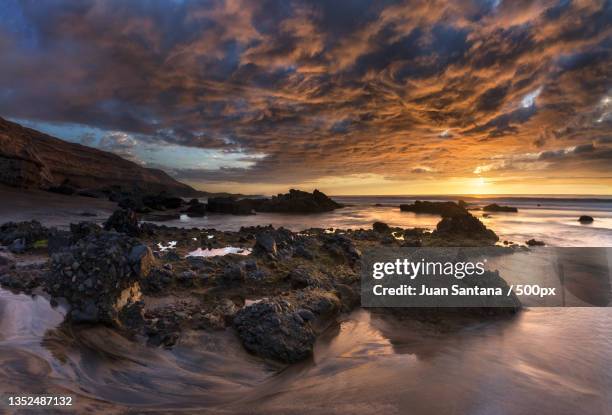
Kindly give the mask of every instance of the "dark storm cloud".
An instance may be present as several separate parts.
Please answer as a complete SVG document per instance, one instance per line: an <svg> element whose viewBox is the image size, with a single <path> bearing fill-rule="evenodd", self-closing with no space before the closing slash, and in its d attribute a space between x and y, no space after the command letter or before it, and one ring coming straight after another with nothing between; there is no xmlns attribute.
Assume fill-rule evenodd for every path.
<svg viewBox="0 0 612 415"><path fill-rule="evenodd" d="M196 180L277 183L372 172L389 178L423 174L450 176L470 173L492 154L539 152L541 160L554 157L559 148L576 148L571 154L563 153L560 158L606 157L605 151L589 143L600 143L610 126L611 56L611 1L378 1L352 0L334 1L144 0L5 0L0 16L0 116L48 122L80 124L108 131L104 147L129 156L135 144L128 138L136 136L140 142L207 148L258 156L247 167L231 165L217 170L175 169L176 176ZM421 167L425 159L432 169Z"/></svg>

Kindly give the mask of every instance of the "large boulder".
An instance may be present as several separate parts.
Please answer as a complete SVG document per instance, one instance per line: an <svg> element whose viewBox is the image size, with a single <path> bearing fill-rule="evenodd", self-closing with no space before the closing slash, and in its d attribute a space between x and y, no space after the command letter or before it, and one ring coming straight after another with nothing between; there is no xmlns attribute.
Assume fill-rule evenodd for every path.
<svg viewBox="0 0 612 415"><path fill-rule="evenodd" d="M316 338L317 331L323 330L326 322L331 321L341 309L341 302L334 293L318 289L307 289L297 291L285 297L279 297L267 298L243 308L236 313L233 320L233 326L246 349L259 356L288 363L296 362L311 356Z"/></svg>
<svg viewBox="0 0 612 415"><path fill-rule="evenodd" d="M71 308L69 316L72 321L79 322L101 323L121 326L120 315L125 307L140 303L140 281L147 277L154 263L152 251L138 240L125 235L112 232L94 233L80 240L68 249L52 255L50 271L46 283L47 290L53 297L65 299ZM129 314L133 317L133 308Z"/></svg>
<svg viewBox="0 0 612 415"><path fill-rule="evenodd" d="M468 214L448 217L443 218L437 225L436 229L433 233L433 236L444 238L451 240L456 240L460 239L472 241L480 241L486 243L493 243L499 240L495 232L487 228L482 222L472 215Z"/></svg>
<svg viewBox="0 0 612 415"><path fill-rule="evenodd" d="M234 317L233 324L245 348L256 355L289 363L300 361L311 355L316 337L312 327L300 314L297 308L287 301L282 299L267 299L243 308Z"/></svg>
<svg viewBox="0 0 612 415"><path fill-rule="evenodd" d="M467 215L468 211L464 208L453 202L440 202L420 201L416 200L413 204L400 204L400 210L402 211L411 212L419 214L435 214L444 217L450 217Z"/></svg>
<svg viewBox="0 0 612 415"><path fill-rule="evenodd" d="M132 209L119 209L114 212L104 224L104 230L112 230L132 236L139 236L141 232L137 215Z"/></svg>
<svg viewBox="0 0 612 415"><path fill-rule="evenodd" d="M592 216L585 215L581 215L578 220L581 224L588 224L593 223L594 219Z"/></svg>

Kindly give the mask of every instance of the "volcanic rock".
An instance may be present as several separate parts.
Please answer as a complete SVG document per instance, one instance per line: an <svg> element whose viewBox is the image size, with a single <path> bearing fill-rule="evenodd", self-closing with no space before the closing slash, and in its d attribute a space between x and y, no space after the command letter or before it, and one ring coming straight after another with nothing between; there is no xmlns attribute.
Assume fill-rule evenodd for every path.
<svg viewBox="0 0 612 415"><path fill-rule="evenodd" d="M260 302L242 308L233 319L233 325L245 348L256 355L277 360L288 363L292 363L305 359L311 355L316 337L310 322L304 320L296 307L286 300L278 299L266 299Z"/></svg>
<svg viewBox="0 0 612 415"><path fill-rule="evenodd" d="M209 212L239 215L248 215L253 214L254 204L255 202L251 199L237 199L233 197L214 197L207 200L207 209Z"/></svg>
<svg viewBox="0 0 612 415"><path fill-rule="evenodd" d="M476 240L491 243L493 243L499 240L498 236L493 231L489 229L479 220L475 217L469 214L443 218L437 225L433 235L443 238L454 238L452 239L463 238L469 240Z"/></svg>
<svg viewBox="0 0 612 415"><path fill-rule="evenodd" d="M135 212L130 209L119 209L114 212L104 224L104 230L112 230L132 236L139 236L141 232L137 216Z"/></svg>
<svg viewBox="0 0 612 415"><path fill-rule="evenodd" d="M289 193L285 194L279 194L269 199L261 201L254 209L259 212L290 213L316 213L329 212L344 206L334 201L322 192L315 190L311 193L293 189L290 189Z"/></svg>
<svg viewBox="0 0 612 415"><path fill-rule="evenodd" d="M121 326L120 313L125 307L138 302L140 298L140 281L147 276L154 261L152 251L137 240L124 235L111 232L90 235L79 241L68 250L51 255L51 269L46 281L47 291L55 298L64 297L71 308L69 316L72 321L79 322L101 323ZM133 310L129 313L133 316Z"/></svg>

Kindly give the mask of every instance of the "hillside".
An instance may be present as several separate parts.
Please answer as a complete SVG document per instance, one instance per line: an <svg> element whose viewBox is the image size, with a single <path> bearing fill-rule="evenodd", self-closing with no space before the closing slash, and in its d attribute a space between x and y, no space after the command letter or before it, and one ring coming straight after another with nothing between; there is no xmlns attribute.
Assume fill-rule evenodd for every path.
<svg viewBox="0 0 612 415"><path fill-rule="evenodd" d="M66 183L74 187L84 189L99 189L111 186L118 186L125 190L131 191L136 189L148 192L166 191L183 196L195 195L199 192L187 185L177 181L161 170L146 168L112 153L78 144L67 142L40 132L0 118L0 182L14 187L46 189Z"/></svg>

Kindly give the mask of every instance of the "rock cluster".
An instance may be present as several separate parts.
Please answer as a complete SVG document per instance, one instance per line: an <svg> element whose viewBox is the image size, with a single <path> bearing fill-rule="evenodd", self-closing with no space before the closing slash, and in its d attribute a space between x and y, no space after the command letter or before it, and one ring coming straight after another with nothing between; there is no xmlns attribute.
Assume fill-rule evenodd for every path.
<svg viewBox="0 0 612 415"><path fill-rule="evenodd" d="M286 194L280 194L271 198L248 199L250 198L239 199L227 197L208 198L207 210L210 212L240 215L252 214L256 212L286 213L303 214L328 212L342 207L342 205L334 201L323 193L317 190L312 193L292 189Z"/></svg>
<svg viewBox="0 0 612 415"><path fill-rule="evenodd" d="M334 201L323 193L315 189L312 193L305 192L300 190L290 189L289 193L285 194L281 194L274 196L270 199L266 199L260 202L255 208L256 211L263 212L286 213L319 213L332 211L344 206Z"/></svg>

